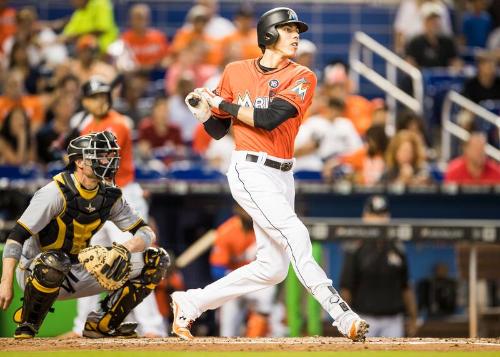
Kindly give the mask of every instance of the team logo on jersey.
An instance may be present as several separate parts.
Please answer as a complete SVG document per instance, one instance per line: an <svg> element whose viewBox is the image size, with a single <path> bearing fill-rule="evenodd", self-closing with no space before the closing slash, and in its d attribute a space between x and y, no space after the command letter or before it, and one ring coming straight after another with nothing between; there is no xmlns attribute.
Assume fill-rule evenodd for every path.
<svg viewBox="0 0 500 357"><path fill-rule="evenodd" d="M96 209L96 208L92 206L91 202L88 203L90 204L86 207L84 208L90 213L91 213L95 211Z"/></svg>
<svg viewBox="0 0 500 357"><path fill-rule="evenodd" d="M250 95L248 91L246 91L244 97L240 94L238 94L238 99L237 104L243 107L252 107L262 109L268 108L270 99L268 98L270 97L256 97L255 102L253 103L250 97Z"/></svg>
<svg viewBox="0 0 500 357"><path fill-rule="evenodd" d="M273 88L277 88L279 85L279 81L275 79L273 79L269 81L269 87L275 89Z"/></svg>
<svg viewBox="0 0 500 357"><path fill-rule="evenodd" d="M305 98L305 96L309 87L309 82L307 82L305 78L301 78L301 79L297 81L295 85L291 90L291 91L295 93L300 97L303 102Z"/></svg>

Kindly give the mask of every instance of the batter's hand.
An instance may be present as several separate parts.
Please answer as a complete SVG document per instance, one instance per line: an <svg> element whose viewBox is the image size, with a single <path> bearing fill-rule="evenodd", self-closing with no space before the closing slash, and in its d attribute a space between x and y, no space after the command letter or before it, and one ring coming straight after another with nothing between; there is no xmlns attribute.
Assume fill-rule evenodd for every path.
<svg viewBox="0 0 500 357"><path fill-rule="evenodd" d="M0 285L0 309L6 310L9 306L13 298L13 289L12 284L7 283L3 281Z"/></svg>
<svg viewBox="0 0 500 357"><path fill-rule="evenodd" d="M221 103L221 102L225 99L221 97L216 95L211 91L207 88L197 88L193 91L199 95L206 99L210 107L216 108L218 109Z"/></svg>
<svg viewBox="0 0 500 357"><path fill-rule="evenodd" d="M186 96L185 101L186 105L193 115L199 122L204 123L211 117L211 113L209 105L207 101L200 95L194 92L191 92ZM196 107L190 104L197 102Z"/></svg>

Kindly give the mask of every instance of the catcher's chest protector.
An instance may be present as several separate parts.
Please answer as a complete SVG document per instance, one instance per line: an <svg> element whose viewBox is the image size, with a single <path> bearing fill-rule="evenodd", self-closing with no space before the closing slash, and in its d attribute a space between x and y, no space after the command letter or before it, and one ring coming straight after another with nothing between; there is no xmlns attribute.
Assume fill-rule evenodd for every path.
<svg viewBox="0 0 500 357"><path fill-rule="evenodd" d="M57 217L53 218L45 228L38 233L42 251L51 250L61 250L68 254L72 262L77 262L76 256L80 250L87 247L90 239L100 228L109 217L111 209L114 204L121 196L121 191L117 188L107 186L101 183L95 191L88 191L76 186L71 176L67 171L53 177L60 190L65 200L63 211Z"/></svg>

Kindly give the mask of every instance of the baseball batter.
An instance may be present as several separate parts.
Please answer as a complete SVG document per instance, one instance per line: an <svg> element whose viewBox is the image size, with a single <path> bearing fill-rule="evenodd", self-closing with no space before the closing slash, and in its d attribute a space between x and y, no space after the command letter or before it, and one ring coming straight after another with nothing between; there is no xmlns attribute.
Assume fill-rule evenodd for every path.
<svg viewBox="0 0 500 357"><path fill-rule="evenodd" d="M104 291L103 284L99 278L111 282L129 277L121 286L111 291L101 303L101 310L88 314L82 336L93 338L114 337L134 337L137 324L122 322L128 313L152 292L165 274L169 264L168 254L162 249L150 247L155 238L153 231L124 200L120 189L106 182L113 182L120 161L119 148L115 137L109 130L81 136L72 140L68 147L69 164L67 170L55 176L52 181L36 192L27 208L8 237L3 254L3 268L0 289L0 308L6 309L12 301L13 295L12 283L15 269L18 262L17 280L24 293L22 307L15 312L14 319L18 324L13 337L21 339L32 338L36 335L45 317L56 299L66 299L94 295ZM82 250L88 246L91 238L107 220L114 222L121 230L131 232L134 237L120 245L100 249L107 252L106 264L98 271L87 271L79 261ZM90 260L97 260L97 256L93 256Z"/></svg>
<svg viewBox="0 0 500 357"><path fill-rule="evenodd" d="M233 62L226 66L217 89L213 93L205 88L198 88L186 97L186 103L193 114L204 126L206 131L216 139L223 137L232 123L234 128L235 148L227 175L232 195L237 202L253 218L257 249L256 260L236 270L202 289L193 289L172 294L174 317L173 332L183 339L192 339L190 328L192 322L208 309L216 309L233 298L280 283L286 278L290 262L301 282L333 319L333 324L347 337L355 341L364 340L369 326L341 298L322 269L312 257L312 249L308 230L294 212L294 183L292 170L293 164L294 141L303 117L311 103L316 85L316 77L309 69L290 60L296 53L300 34L308 29L292 9L280 7L271 10L262 15L257 25L258 43L264 55L257 59Z"/></svg>

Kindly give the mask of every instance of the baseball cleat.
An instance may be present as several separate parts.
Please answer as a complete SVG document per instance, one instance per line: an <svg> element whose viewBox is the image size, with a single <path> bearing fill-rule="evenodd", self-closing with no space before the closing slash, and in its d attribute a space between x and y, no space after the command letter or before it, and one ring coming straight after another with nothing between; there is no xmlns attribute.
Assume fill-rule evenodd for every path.
<svg viewBox="0 0 500 357"><path fill-rule="evenodd" d="M176 335L180 338L187 341L194 339L190 331L192 324L194 321L193 319L189 319L186 315L182 310L179 304L175 299L179 299L179 294L175 293L171 294L172 300L171 306L173 311L172 333Z"/></svg>
<svg viewBox="0 0 500 357"><path fill-rule="evenodd" d="M353 321L348 333L347 337L353 341L356 342L364 342L369 329L369 324L365 321L361 319L355 319L357 320Z"/></svg>

